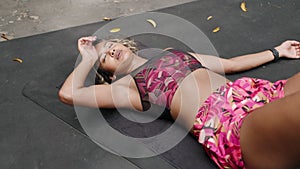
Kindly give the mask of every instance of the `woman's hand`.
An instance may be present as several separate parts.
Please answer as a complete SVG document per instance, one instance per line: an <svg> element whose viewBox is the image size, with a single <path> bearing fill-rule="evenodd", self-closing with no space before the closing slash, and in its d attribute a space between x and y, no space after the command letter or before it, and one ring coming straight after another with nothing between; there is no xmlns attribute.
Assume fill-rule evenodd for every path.
<svg viewBox="0 0 300 169"><path fill-rule="evenodd" d="M294 59L299 59L300 57L300 42L293 40L289 40L282 43L282 44L274 48L277 50L278 50L279 54L280 57L284 57Z"/></svg>
<svg viewBox="0 0 300 169"><path fill-rule="evenodd" d="M92 43L96 40L97 37L95 36L90 36L88 37L83 37L78 40L78 49L82 57L82 61L87 61L92 63L93 64L97 61L99 57L97 51L93 45Z"/></svg>

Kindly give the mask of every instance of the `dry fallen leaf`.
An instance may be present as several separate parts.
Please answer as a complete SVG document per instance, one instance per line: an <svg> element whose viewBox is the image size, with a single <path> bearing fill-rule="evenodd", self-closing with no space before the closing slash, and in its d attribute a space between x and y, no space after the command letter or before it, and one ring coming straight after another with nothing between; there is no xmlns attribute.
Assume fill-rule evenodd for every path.
<svg viewBox="0 0 300 169"><path fill-rule="evenodd" d="M2 33L1 35L1 39L2 38L6 40L11 40L5 35L7 34Z"/></svg>
<svg viewBox="0 0 300 169"><path fill-rule="evenodd" d="M1 32L1 36L0 41L5 41L3 40L9 41L7 40L11 40L15 37L7 35L7 32Z"/></svg>
<svg viewBox="0 0 300 169"><path fill-rule="evenodd" d="M246 3L245 1L240 4L240 9L241 7L242 11L247 12Z"/></svg>
<svg viewBox="0 0 300 169"><path fill-rule="evenodd" d="M110 30L111 33L115 33L120 31L122 29L118 28L114 28Z"/></svg>
<svg viewBox="0 0 300 169"><path fill-rule="evenodd" d="M220 27L216 27L215 30L214 28L212 32L215 33L219 31L220 31Z"/></svg>
<svg viewBox="0 0 300 169"><path fill-rule="evenodd" d="M147 19L147 23L148 22L155 28L157 25L155 21L151 19Z"/></svg>
<svg viewBox="0 0 300 169"><path fill-rule="evenodd" d="M12 60L20 63L24 62L23 61L23 60L19 58L15 58Z"/></svg>
<svg viewBox="0 0 300 169"><path fill-rule="evenodd" d="M208 16L207 19L208 20L212 19L214 17L212 16Z"/></svg>
<svg viewBox="0 0 300 169"><path fill-rule="evenodd" d="M111 21L113 19L106 17L104 17L103 20L106 21Z"/></svg>

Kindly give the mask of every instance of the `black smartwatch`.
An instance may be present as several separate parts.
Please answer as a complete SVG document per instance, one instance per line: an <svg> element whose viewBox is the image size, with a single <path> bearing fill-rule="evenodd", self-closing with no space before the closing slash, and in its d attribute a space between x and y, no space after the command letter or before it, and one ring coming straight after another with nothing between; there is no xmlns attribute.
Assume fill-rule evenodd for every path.
<svg viewBox="0 0 300 169"><path fill-rule="evenodd" d="M273 53L274 58L273 62L274 62L278 61L280 57L279 56L279 52L274 48L270 48L272 49L268 49Z"/></svg>

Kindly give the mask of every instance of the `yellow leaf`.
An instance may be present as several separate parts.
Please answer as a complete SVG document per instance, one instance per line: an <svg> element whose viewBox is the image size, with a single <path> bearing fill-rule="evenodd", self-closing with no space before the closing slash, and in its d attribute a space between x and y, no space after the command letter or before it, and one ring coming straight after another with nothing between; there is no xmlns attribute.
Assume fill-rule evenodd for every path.
<svg viewBox="0 0 300 169"><path fill-rule="evenodd" d="M208 16L207 19L208 20L212 19L214 17L212 16Z"/></svg>
<svg viewBox="0 0 300 169"><path fill-rule="evenodd" d="M110 30L111 33L115 33L120 31L122 29L118 28L114 28Z"/></svg>
<svg viewBox="0 0 300 169"><path fill-rule="evenodd" d="M247 12L246 3L245 1L240 4L240 9L241 7L242 11Z"/></svg>
<svg viewBox="0 0 300 169"><path fill-rule="evenodd" d="M23 61L23 60L19 58L15 58L12 60L20 63L24 62Z"/></svg>
<svg viewBox="0 0 300 169"><path fill-rule="evenodd" d="M220 27L216 27L215 30L214 28L212 32L215 33L219 31L220 31Z"/></svg>
<svg viewBox="0 0 300 169"><path fill-rule="evenodd" d="M106 17L104 17L103 20L106 21L111 21L113 19Z"/></svg>
<svg viewBox="0 0 300 169"><path fill-rule="evenodd" d="M153 24L151 25L155 28L157 25L155 21L151 19L147 19L147 21L151 24Z"/></svg>

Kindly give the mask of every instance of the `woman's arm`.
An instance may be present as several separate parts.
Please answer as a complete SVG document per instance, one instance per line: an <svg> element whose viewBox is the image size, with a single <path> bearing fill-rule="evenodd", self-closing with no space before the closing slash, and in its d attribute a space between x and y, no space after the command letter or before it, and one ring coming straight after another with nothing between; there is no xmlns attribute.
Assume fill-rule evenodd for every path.
<svg viewBox="0 0 300 169"><path fill-rule="evenodd" d="M92 42L97 38L93 37L83 37L78 40L78 50L79 50L82 57L81 61L69 76L68 76L59 92L59 97L61 101L67 104L73 105L74 104L78 104L82 105L82 100L89 100L89 104L96 105L95 99L89 99L91 98L89 97L94 95L87 95L87 94L92 92L91 87L85 87L84 84L88 74L94 65L98 58L97 52L95 48L92 44ZM104 85L99 88L99 90L101 90L105 88L109 88L111 86L104 86ZM107 96L110 93L106 93Z"/></svg>
<svg viewBox="0 0 300 169"><path fill-rule="evenodd" d="M226 73L232 73L239 72L251 69L259 66L266 63L274 60L274 58L273 53L269 50L265 51L259 52L258 53L250 54L239 56L234 57L229 59L225 59L209 55L196 54L190 53L193 55L198 58L203 65L213 71L219 73L223 74ZM279 57L294 58L292 59L300 58L300 43L297 41L285 41L280 45L274 48L279 52Z"/></svg>
<svg viewBox="0 0 300 169"><path fill-rule="evenodd" d="M82 56L82 60L69 76L68 76L59 92L59 97L61 101L67 104L74 105L78 105L82 106L107 108L124 107L129 107L133 104L134 105L138 105L138 99L134 100L129 97L133 97L134 93L128 86L124 85L120 82L110 85L93 85L86 87L84 84L88 74L98 59L98 54L95 48L92 44L96 37L85 37L78 40L78 48ZM125 82L129 79L124 78ZM133 108L139 108L138 106ZM130 103L133 101L134 103Z"/></svg>

